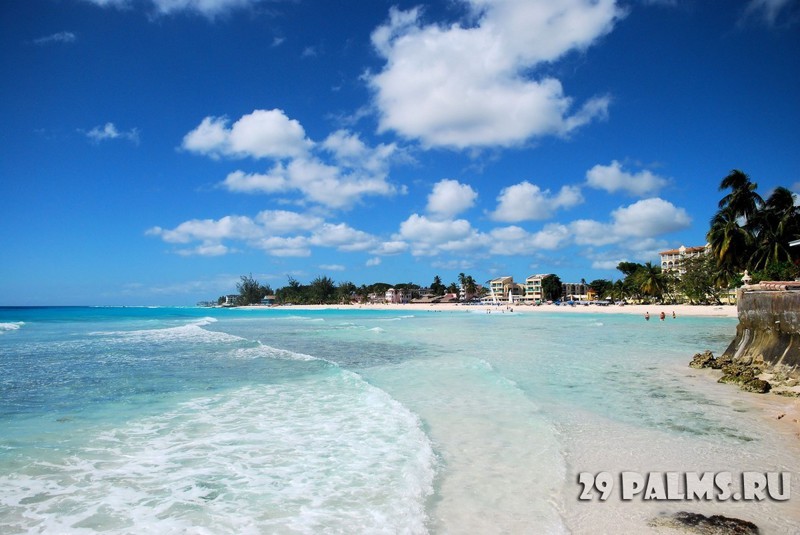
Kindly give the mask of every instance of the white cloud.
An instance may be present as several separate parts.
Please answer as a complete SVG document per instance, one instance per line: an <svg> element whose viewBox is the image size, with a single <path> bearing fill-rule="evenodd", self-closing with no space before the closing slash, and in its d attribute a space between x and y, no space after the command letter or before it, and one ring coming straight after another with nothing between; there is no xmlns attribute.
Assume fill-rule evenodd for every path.
<svg viewBox="0 0 800 535"><path fill-rule="evenodd" d="M614 159L611 164L606 166L598 164L593 167L586 173L587 185L591 187L613 193L621 190L637 196L642 196L655 193L669 183L667 179L654 174L646 169L634 174L623 170L621 164Z"/></svg>
<svg viewBox="0 0 800 535"><path fill-rule="evenodd" d="M612 225L591 220L586 220L580 219L569 224L570 230L574 237L575 243L582 245L602 246L618 242L621 238L614 233L614 229Z"/></svg>
<svg viewBox="0 0 800 535"><path fill-rule="evenodd" d="M471 225L468 221L463 219L453 220L434 220L422 215L412 214L409 218L401 223L399 231L394 237L395 240L409 242L413 256L421 256L434 255L444 251L460 251L472 249L481 246L481 236Z"/></svg>
<svg viewBox="0 0 800 535"><path fill-rule="evenodd" d="M574 206L583 202L584 200L579 188L574 186L563 186L556 195L551 194L550 190L542 190L537 186L528 182L524 182L504 188L498 197L498 208L490 214L493 220L507 222L515 222L546 219L552 216L555 210Z"/></svg>
<svg viewBox="0 0 800 535"><path fill-rule="evenodd" d="M217 243L205 243L189 249L181 249L177 250L177 253L182 256L221 256L227 254L232 251L227 246Z"/></svg>
<svg viewBox="0 0 800 535"><path fill-rule="evenodd" d="M307 238L303 236L287 237L272 236L257 241L253 244L271 256L282 257L309 257L311 252Z"/></svg>
<svg viewBox="0 0 800 535"><path fill-rule="evenodd" d="M230 130L227 126L228 120L223 117L207 117L193 130L184 137L182 147L187 150L217 158L223 156L238 158L252 157L257 159L262 158L280 159L304 156L313 144L305 135L305 131L298 121L288 118L281 109L272 110L255 110L251 113L243 116L232 125Z"/></svg>
<svg viewBox="0 0 800 535"><path fill-rule="evenodd" d="M218 220L208 219L201 220L195 219L181 223L175 229L167 230L160 227L152 227L146 234L159 236L168 243L188 243L192 241L217 242L226 239L252 239L260 236L264 233L253 220L245 216L224 216Z"/></svg>
<svg viewBox="0 0 800 535"><path fill-rule="evenodd" d="M256 217L256 221L261 225L267 233L275 235L281 235L296 232L309 231L321 226L324 222L321 218L295 212L282 210L267 210L259 213Z"/></svg>
<svg viewBox="0 0 800 535"><path fill-rule="evenodd" d="M346 267L342 265L338 264L322 264L318 266L318 268L327 271L345 271Z"/></svg>
<svg viewBox="0 0 800 535"><path fill-rule="evenodd" d="M318 217L284 210L265 210L253 217L230 215L217 219L195 219L183 222L173 229L153 227L146 231L146 235L157 236L167 243L184 244L199 242L198 246L179 249L177 253L185 256L192 255L214 256L234 252L223 242L234 241L242 242L253 248L260 249L273 256L310 256L312 247L334 248L344 252L365 251L382 247L379 240L370 234L353 228L344 223L329 223ZM385 245L383 254L390 254L401 249L397 244L390 243ZM407 248L407 244L402 244L403 249Z"/></svg>
<svg viewBox="0 0 800 535"><path fill-rule="evenodd" d="M520 227L516 226L498 227L489 232L490 239L488 243L490 253L494 255L528 255L541 250L553 250L558 248L570 238L570 231L566 226L558 224L549 224L537 232L531 233Z"/></svg>
<svg viewBox="0 0 800 535"><path fill-rule="evenodd" d="M476 191L466 184L462 184L455 180L447 179L443 179L435 184L432 191L428 196L427 211L431 214L444 218L451 218L473 206L478 195Z"/></svg>
<svg viewBox="0 0 800 535"><path fill-rule="evenodd" d="M213 18L233 10L243 8L263 2L265 0L149 0L156 12L160 14L171 14L177 12L193 12L198 13L209 18ZM110 7L125 8L134 4L133 0L85 0L102 7Z"/></svg>
<svg viewBox="0 0 800 535"><path fill-rule="evenodd" d="M687 228L691 224L691 219L683 208L676 207L669 202L659 198L649 198L637 202L629 206L620 208L612 212L612 216L615 233L622 236L628 236L642 238L650 237Z"/></svg>
<svg viewBox="0 0 800 535"><path fill-rule="evenodd" d="M687 228L692 222L686 211L661 198L649 198L615 210L611 214L611 221L607 223L590 220L576 220L568 225L576 244L596 247L617 244L627 250L638 251L663 247L663 243L653 241L656 236Z"/></svg>
<svg viewBox="0 0 800 535"><path fill-rule="evenodd" d="M284 167L279 162L276 166L277 173L262 174L255 173L249 174L239 170L230 173L221 184L225 188L232 192L255 193L269 193L285 191L288 189L289 183L284 175L285 171Z"/></svg>
<svg viewBox="0 0 800 535"><path fill-rule="evenodd" d="M214 158L222 156L237 157L270 158L278 161L265 173L249 173L239 170L229 173L220 186L232 192L257 193L279 193L298 190L306 200L334 208L349 209L367 195L389 196L406 191L387 182L389 164L397 148L395 144L381 144L374 148L366 145L357 135L345 130L334 132L322 144L317 145L305 136L305 131L298 121L290 119L280 110L258 110L237 120L229 129L225 118L205 117L195 129L185 135L182 145L184 149ZM328 156L333 162L324 161L320 156ZM319 157L311 153L316 149L319 153Z"/></svg>
<svg viewBox="0 0 800 535"><path fill-rule="evenodd" d="M38 38L33 41L35 45L45 45L53 43L71 43L77 41L77 36L74 32L62 31L44 37Z"/></svg>
<svg viewBox="0 0 800 535"><path fill-rule="evenodd" d="M373 248L377 242L373 236L365 232L354 229L345 223L335 224L325 223L313 233L309 241L310 244L336 248L343 251L362 251Z"/></svg>
<svg viewBox="0 0 800 535"><path fill-rule="evenodd" d="M128 131L119 131L114 123L108 122L103 127L97 126L86 132L86 136L95 142L98 142L106 140L123 138L137 144L139 143L139 134L138 129L134 128Z"/></svg>
<svg viewBox="0 0 800 535"><path fill-rule="evenodd" d="M400 254L408 250L409 246L407 242L400 240L394 240L392 241L385 241L378 245L372 252L373 254L387 256Z"/></svg>
<svg viewBox="0 0 800 535"><path fill-rule="evenodd" d="M379 257L373 257L369 259L368 259L365 264L368 267L373 267L377 266L381 264L381 258Z"/></svg>
<svg viewBox="0 0 800 535"><path fill-rule="evenodd" d="M614 23L625 13L611 0L571 0L565 3L546 0L468 0L473 16L469 25L438 26L421 24L419 9L404 11L391 9L388 23L377 28L372 35L373 46L387 60L383 71L368 77L380 115L379 131L395 130L405 137L419 139L425 146L443 146L456 148L518 145L533 137L565 134L595 119L606 117L609 101L608 97L594 97L574 113L572 99L565 96L560 81L549 77L532 78L530 72L538 66L556 60L571 51L584 49L612 30Z"/></svg>

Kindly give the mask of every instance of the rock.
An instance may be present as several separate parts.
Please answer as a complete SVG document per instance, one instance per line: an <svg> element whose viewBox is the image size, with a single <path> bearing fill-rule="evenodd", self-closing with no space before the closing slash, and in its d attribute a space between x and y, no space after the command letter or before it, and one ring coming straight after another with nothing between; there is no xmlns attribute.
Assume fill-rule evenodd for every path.
<svg viewBox="0 0 800 535"><path fill-rule="evenodd" d="M770 383L760 379L756 378L741 384L741 389L749 392L760 393L766 393L770 391L771 387Z"/></svg>
<svg viewBox="0 0 800 535"><path fill-rule="evenodd" d="M714 515L707 517L701 514L682 511L668 516L662 516L652 519L648 524L653 527L668 527L682 530L686 532L704 535L759 535L759 530L756 525L748 521L720 515Z"/></svg>
<svg viewBox="0 0 800 535"><path fill-rule="evenodd" d="M692 360L689 365L692 369L693 368L699 369L704 368L714 367L715 359L712 352L709 349L704 352L695 354Z"/></svg>
<svg viewBox="0 0 800 535"><path fill-rule="evenodd" d="M730 364L722 368L723 376L717 381L722 383L743 384L756 378L756 371L752 368L736 364Z"/></svg>
<svg viewBox="0 0 800 535"><path fill-rule="evenodd" d="M724 354L714 360L711 366L712 369L721 369L725 366L733 364L733 358L729 355Z"/></svg>

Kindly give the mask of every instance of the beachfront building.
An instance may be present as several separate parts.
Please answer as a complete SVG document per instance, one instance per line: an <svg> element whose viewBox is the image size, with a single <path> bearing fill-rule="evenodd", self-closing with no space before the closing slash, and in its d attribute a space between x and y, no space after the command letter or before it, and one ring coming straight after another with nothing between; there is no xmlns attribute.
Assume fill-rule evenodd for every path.
<svg viewBox="0 0 800 535"><path fill-rule="evenodd" d="M390 288L386 290L384 298L386 303L395 304L408 303L410 294L408 294L402 289Z"/></svg>
<svg viewBox="0 0 800 535"><path fill-rule="evenodd" d="M537 275L532 275L526 278L524 288L523 301L528 304L540 304L545 301L542 286L542 281L551 274L535 274Z"/></svg>
<svg viewBox="0 0 800 535"><path fill-rule="evenodd" d="M661 267L663 272L677 272L679 275L685 273L685 269L682 267L682 263L687 259L711 253L711 248L710 243L704 246L685 247L683 244L680 248L660 252L661 262Z"/></svg>
<svg viewBox="0 0 800 535"><path fill-rule="evenodd" d="M588 300L588 285L584 282L579 283L562 283L562 299L566 301L583 301Z"/></svg>
<svg viewBox="0 0 800 535"><path fill-rule="evenodd" d="M508 304L521 301L524 291L523 285L515 283L512 276L506 276L488 281L489 287L489 294L482 299L485 301L492 304Z"/></svg>

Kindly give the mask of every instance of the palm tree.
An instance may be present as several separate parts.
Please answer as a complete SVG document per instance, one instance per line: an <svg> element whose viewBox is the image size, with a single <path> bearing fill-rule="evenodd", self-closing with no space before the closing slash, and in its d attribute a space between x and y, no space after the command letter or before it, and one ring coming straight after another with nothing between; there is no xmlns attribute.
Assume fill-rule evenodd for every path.
<svg viewBox="0 0 800 535"><path fill-rule="evenodd" d="M750 177L740 170L734 169L721 181L719 189L723 190L731 188L731 192L724 196L719 202L719 209L730 209L736 218L744 218L745 226L765 202L757 192L756 194L757 184L750 181Z"/></svg>
<svg viewBox="0 0 800 535"><path fill-rule="evenodd" d="M640 275L639 284L641 292L645 295L657 298L661 298L666 287L666 281L660 266L654 266L651 262L647 262L640 271Z"/></svg>
<svg viewBox="0 0 800 535"><path fill-rule="evenodd" d="M772 193L762 208L755 216L753 220L753 230L756 237L755 242L755 249L750 258L750 269L755 271L765 269L771 265L783 262L792 262L793 255L788 242L798 238L800 234L800 207L794 205L794 197L791 191L784 187L778 187Z"/></svg>
<svg viewBox="0 0 800 535"><path fill-rule="evenodd" d="M733 208L725 207L716 213L710 222L710 228L706 238L711 247L712 254L716 260L716 266L724 271L735 272L744 270L747 266L747 261L752 253L753 236L746 228L740 225L737 214Z"/></svg>

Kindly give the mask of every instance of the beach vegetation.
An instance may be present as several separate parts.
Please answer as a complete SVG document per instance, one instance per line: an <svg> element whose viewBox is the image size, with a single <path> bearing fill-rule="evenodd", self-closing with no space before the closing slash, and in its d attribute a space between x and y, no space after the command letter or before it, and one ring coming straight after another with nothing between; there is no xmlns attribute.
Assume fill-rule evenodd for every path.
<svg viewBox="0 0 800 535"><path fill-rule="evenodd" d="M442 282L440 277L437 274L430 286L430 288L436 296L443 296L446 292L446 286Z"/></svg>
<svg viewBox="0 0 800 535"><path fill-rule="evenodd" d="M677 290L692 304L706 304L710 302L720 304L721 289L716 283L716 276L715 261L712 255L698 255L700 256L689 257L683 260L680 266L682 274L676 281Z"/></svg>
<svg viewBox="0 0 800 535"><path fill-rule="evenodd" d="M242 275L239 283L237 283L238 298L236 304L240 306L245 306L253 304L260 304L264 297L272 294L272 289L267 285L263 285L253 278L252 274L246 276Z"/></svg>
<svg viewBox="0 0 800 535"><path fill-rule="evenodd" d="M744 172L735 169L722 179L719 189L728 191L719 202L717 213L712 217L706 238L711 247L716 269L714 279L717 286L727 288L741 284L741 274L746 270L755 273L779 275L789 280L800 275L800 248L793 248L788 244L800 236L800 208L797 204L793 193L785 187L777 187L765 201L757 192L757 185Z"/></svg>
<svg viewBox="0 0 800 535"><path fill-rule="evenodd" d="M603 279L596 279L591 281L588 285L594 295L599 299L605 299L611 296L613 292L613 288L614 284L611 280Z"/></svg>
<svg viewBox="0 0 800 535"><path fill-rule="evenodd" d="M560 299L562 295L562 281L557 275L551 274L542 279L542 291L544 299L548 301L555 301Z"/></svg>

